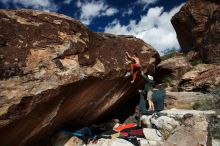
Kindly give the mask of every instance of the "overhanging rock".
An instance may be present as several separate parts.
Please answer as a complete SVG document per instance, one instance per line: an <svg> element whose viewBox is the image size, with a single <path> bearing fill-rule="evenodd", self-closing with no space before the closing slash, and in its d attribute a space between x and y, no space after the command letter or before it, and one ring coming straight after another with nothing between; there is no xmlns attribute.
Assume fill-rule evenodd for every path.
<svg viewBox="0 0 220 146"><path fill-rule="evenodd" d="M142 86L142 81L139 77L134 84L130 84L130 78L123 78L129 67L129 62L125 57L126 51L132 54L137 52L140 57L143 69L149 72L153 72L153 66L158 64L160 60L159 55L152 47L141 40L133 37L118 36L102 33L96 33L91 31L80 22L64 15L31 10L16 10L14 11L0 10L0 90L0 144L9 146L16 145L28 145L52 133L65 124L70 123L73 125L84 125L89 124L106 114L111 110L133 96L136 90Z"/></svg>

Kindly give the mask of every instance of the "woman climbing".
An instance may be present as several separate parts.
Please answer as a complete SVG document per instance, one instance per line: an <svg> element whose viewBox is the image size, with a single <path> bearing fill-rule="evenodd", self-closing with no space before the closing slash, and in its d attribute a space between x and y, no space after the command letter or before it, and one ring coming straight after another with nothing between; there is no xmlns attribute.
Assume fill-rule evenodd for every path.
<svg viewBox="0 0 220 146"><path fill-rule="evenodd" d="M128 53L127 51L126 54L126 55L128 59L134 62L134 64L133 62L130 66L131 73L133 76L133 81L132 79L131 83L135 83L134 82L137 76L138 71L140 71L140 59L138 58L138 54L136 53L131 57Z"/></svg>

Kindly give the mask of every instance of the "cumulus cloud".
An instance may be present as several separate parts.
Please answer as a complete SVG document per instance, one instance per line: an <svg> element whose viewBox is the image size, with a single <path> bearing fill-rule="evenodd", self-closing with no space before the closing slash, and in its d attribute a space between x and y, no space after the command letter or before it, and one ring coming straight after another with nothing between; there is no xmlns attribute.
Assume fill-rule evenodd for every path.
<svg viewBox="0 0 220 146"><path fill-rule="evenodd" d="M118 9L114 8L109 8L102 14L104 15L111 16L117 13L118 11Z"/></svg>
<svg viewBox="0 0 220 146"><path fill-rule="evenodd" d="M131 15L133 12L133 10L131 8L129 9L128 10L123 12L122 15L123 17Z"/></svg>
<svg viewBox="0 0 220 146"><path fill-rule="evenodd" d="M117 13L118 13L118 9L111 7L103 1L101 0L97 1L93 0L91 1L87 1L81 2L83 1L78 0L76 4L76 5L80 10L80 15L79 17L80 21L87 25L89 25L92 21L94 18L104 16L111 16Z"/></svg>
<svg viewBox="0 0 220 146"><path fill-rule="evenodd" d="M21 8L25 7L26 8L30 8L49 11L54 11L58 10L58 6L51 0L1 0L1 3L5 4L6 6L10 4L12 4L17 8Z"/></svg>
<svg viewBox="0 0 220 146"><path fill-rule="evenodd" d="M65 4L69 4L73 1L71 0L64 0L63 4L64 3Z"/></svg>
<svg viewBox="0 0 220 146"><path fill-rule="evenodd" d="M120 21L116 19L105 27L105 32L110 33L116 34L133 35L143 40L147 43L151 44L155 49L157 49L160 54L163 54L164 51L168 49L174 49L178 50L180 48L179 44L177 40L175 31L171 24L170 20L173 15L179 11L179 10L183 5L184 4L179 5L181 6L175 7L168 12L165 12L163 7L158 7L150 8L147 13L146 15L141 16L141 20L137 22L136 20L130 20L129 24L127 25L121 25Z"/></svg>
<svg viewBox="0 0 220 146"><path fill-rule="evenodd" d="M145 9L149 6L148 5L156 3L158 0L139 0L135 3L138 4L144 5L143 10L147 10Z"/></svg>
<svg viewBox="0 0 220 146"><path fill-rule="evenodd" d="M152 4L157 2L159 0L138 0L137 3L142 4L148 4L146 5Z"/></svg>

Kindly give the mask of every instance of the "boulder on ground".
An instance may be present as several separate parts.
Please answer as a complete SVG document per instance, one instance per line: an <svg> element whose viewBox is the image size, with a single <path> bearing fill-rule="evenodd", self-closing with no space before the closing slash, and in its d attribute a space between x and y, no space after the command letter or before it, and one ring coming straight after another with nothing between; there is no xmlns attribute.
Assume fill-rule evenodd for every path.
<svg viewBox="0 0 220 146"><path fill-rule="evenodd" d="M156 76L157 80L164 80L162 79L168 76L175 79L179 79L183 76L182 75L189 71L192 67L190 63L188 61L185 56L181 55L177 55L179 56L175 56L163 61L157 66L156 71Z"/></svg>
<svg viewBox="0 0 220 146"><path fill-rule="evenodd" d="M198 116L192 116L183 120L181 126L177 128L176 129L173 135L172 135L165 141L163 145L166 146L177 146L175 145L182 146L189 146L187 145L194 146L200 146L198 145L208 146L210 145L210 141L208 131L208 121L206 117L201 115L196 115Z"/></svg>
<svg viewBox="0 0 220 146"><path fill-rule="evenodd" d="M163 132L172 133L173 130L178 126L179 126L179 122L172 118L165 116L161 116L157 118L153 117L151 119L151 123L155 125L162 133L163 135Z"/></svg>
<svg viewBox="0 0 220 146"><path fill-rule="evenodd" d="M91 31L80 22L72 18L59 14L33 10L0 10L0 74L0 137L1 145L30 145L39 140L46 137L65 125L69 125L76 127L87 125L111 113L114 109L123 105L136 94L135 91L143 86L144 82L139 76L134 84L130 84L131 77L125 78L124 76L129 69L129 65L130 61L126 59L125 52L129 52L132 56L135 52L139 55L143 69L154 72L153 66L158 64L160 60L158 52L143 41L134 37L126 36L119 36L103 33L96 33Z"/></svg>
<svg viewBox="0 0 220 146"><path fill-rule="evenodd" d="M188 91L198 90L207 91L212 89L220 85L220 66L216 65L208 64L199 64L196 66L191 70L183 75L179 84L179 88L183 90Z"/></svg>
<svg viewBox="0 0 220 146"><path fill-rule="evenodd" d="M187 52L193 50L199 52L200 54L201 59L207 63L214 63L219 64L220 62L220 26L220 5L219 0L190 0L186 2L186 3L180 10L180 11L173 16L171 21L177 34L177 38L181 47L182 51Z"/></svg>
<svg viewBox="0 0 220 146"><path fill-rule="evenodd" d="M164 140L162 136L162 135L159 130L150 128L143 128L143 132L145 136L146 139L152 141L163 142Z"/></svg>

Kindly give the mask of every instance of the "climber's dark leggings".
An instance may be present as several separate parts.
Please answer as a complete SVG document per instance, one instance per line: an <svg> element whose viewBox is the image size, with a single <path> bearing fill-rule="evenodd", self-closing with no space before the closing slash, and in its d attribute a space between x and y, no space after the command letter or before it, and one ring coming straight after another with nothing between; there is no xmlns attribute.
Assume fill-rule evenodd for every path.
<svg viewBox="0 0 220 146"><path fill-rule="evenodd" d="M140 108L140 113L141 115L146 114L147 108L146 109L146 104L145 95L147 95L143 93L143 90L140 94L140 100L139 104Z"/></svg>

